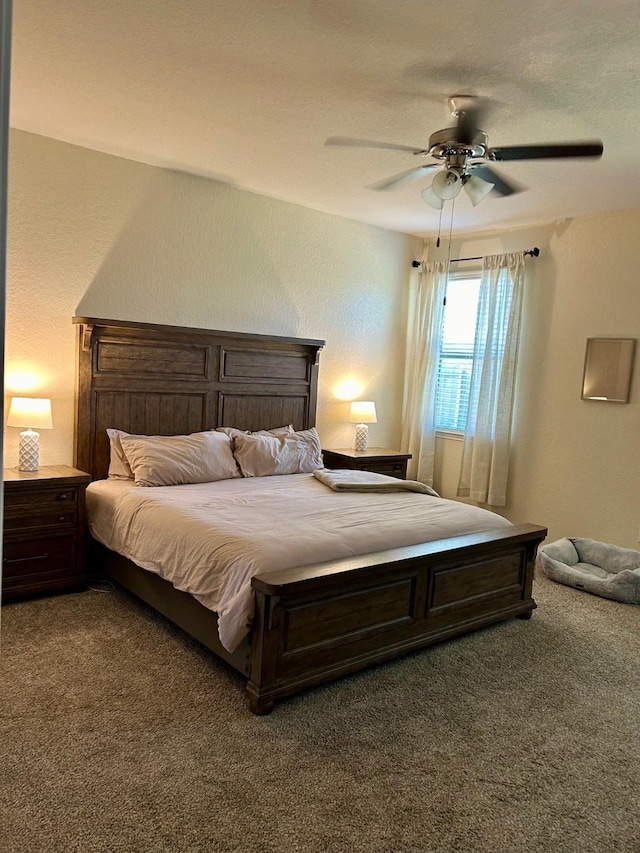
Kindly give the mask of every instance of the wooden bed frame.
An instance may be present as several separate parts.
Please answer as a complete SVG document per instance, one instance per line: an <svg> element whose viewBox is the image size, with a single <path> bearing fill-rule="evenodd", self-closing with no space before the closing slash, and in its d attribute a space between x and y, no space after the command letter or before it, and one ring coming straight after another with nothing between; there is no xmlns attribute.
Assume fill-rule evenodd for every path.
<svg viewBox="0 0 640 853"><path fill-rule="evenodd" d="M216 615L154 574L97 544L93 552L107 574L175 623L246 676L250 708L256 715L270 712L276 701L302 690L429 645L511 617L529 618L536 606L531 593L536 550L547 530L534 524L520 524L506 530L494 530L253 577L257 611L249 639L231 655L218 640ZM98 479L107 476L109 448L106 430L109 426L137 434L186 434L222 426L256 430L291 423L297 431L315 425L318 359L324 341L287 338L75 317L78 328L78 373L75 465Z"/></svg>

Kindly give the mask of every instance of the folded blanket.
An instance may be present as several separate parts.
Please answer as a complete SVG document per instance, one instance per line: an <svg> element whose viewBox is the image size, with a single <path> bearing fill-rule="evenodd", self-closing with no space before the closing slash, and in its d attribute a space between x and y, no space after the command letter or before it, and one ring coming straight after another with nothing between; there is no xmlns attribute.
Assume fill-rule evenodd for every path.
<svg viewBox="0 0 640 853"><path fill-rule="evenodd" d="M373 472L358 470L326 469L314 470L314 476L320 481L335 491L378 492L395 492L404 490L413 491L433 496L439 497L438 493L430 487L417 481L400 479L390 476Z"/></svg>

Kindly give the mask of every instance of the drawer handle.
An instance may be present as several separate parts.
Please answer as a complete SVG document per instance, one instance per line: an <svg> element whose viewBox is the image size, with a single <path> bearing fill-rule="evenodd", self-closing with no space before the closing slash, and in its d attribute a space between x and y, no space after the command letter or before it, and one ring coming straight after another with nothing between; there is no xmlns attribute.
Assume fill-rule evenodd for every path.
<svg viewBox="0 0 640 853"><path fill-rule="evenodd" d="M62 501L67 500L69 496L68 495L67 493L61 493L63 494L56 495L55 501Z"/></svg>
<svg viewBox="0 0 640 853"><path fill-rule="evenodd" d="M48 552L43 554L34 556L19 558L10 559L6 558L2 561L5 563L18 563L32 561L40 560L48 558Z"/></svg>

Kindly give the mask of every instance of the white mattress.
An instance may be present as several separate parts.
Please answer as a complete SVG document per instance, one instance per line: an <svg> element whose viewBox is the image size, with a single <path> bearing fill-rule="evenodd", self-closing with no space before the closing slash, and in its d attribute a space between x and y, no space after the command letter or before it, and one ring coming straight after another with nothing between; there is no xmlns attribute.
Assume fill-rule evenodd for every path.
<svg viewBox="0 0 640 853"><path fill-rule="evenodd" d="M309 474L236 479L204 484L147 488L136 487L131 481L103 480L92 483L87 489L87 517L93 537L149 571L155 572L218 614L219 637L224 647L232 652L251 627L254 602L250 579L255 575L468 533L511 526L509 522L495 513L474 506L412 492L384 494L335 492Z"/></svg>

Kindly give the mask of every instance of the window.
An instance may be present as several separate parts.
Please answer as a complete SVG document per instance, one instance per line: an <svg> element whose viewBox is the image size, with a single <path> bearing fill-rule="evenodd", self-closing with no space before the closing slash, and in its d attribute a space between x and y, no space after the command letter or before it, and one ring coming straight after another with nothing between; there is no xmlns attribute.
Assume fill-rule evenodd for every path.
<svg viewBox="0 0 640 853"><path fill-rule="evenodd" d="M480 270L451 272L448 278L443 317L441 352L438 366L435 429L463 431L465 427L468 408L477 314L481 275Z"/></svg>

